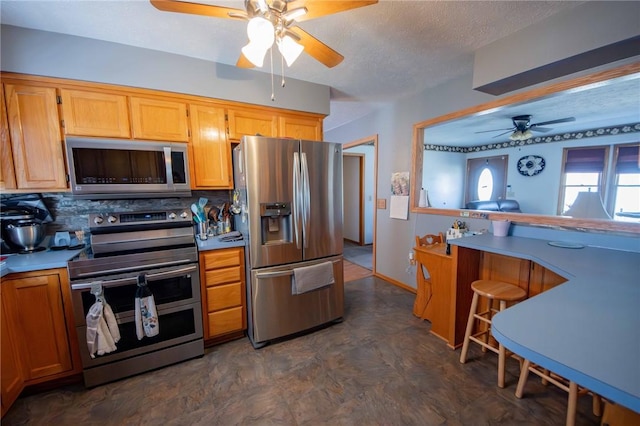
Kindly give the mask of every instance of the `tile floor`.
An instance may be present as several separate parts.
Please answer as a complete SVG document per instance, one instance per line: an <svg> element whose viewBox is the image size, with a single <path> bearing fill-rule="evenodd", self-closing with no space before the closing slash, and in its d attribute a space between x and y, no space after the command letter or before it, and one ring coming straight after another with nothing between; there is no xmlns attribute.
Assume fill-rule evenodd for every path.
<svg viewBox="0 0 640 426"><path fill-rule="evenodd" d="M374 277L369 277L345 284L345 321L311 333L254 350L246 338L220 345L208 350L204 357L88 390L79 384L19 399L2 421L2 426L19 425L273 425L564 425L567 395L553 386L543 387L538 380L529 379L523 400L514 397L518 363L508 362L507 387L502 390L495 385L497 356L471 347L469 363L459 364L459 351L449 350L442 341L429 333L429 323L411 315L415 295ZM589 398L581 398L578 406L577 425L598 425L598 419L591 415Z"/></svg>

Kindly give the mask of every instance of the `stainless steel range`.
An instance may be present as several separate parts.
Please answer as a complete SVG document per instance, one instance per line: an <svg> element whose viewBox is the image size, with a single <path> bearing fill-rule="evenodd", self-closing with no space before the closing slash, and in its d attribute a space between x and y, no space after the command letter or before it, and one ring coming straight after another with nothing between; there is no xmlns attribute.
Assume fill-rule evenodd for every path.
<svg viewBox="0 0 640 426"><path fill-rule="evenodd" d="M91 251L68 262L74 313L82 360L85 385L90 387L204 355L198 255L192 227L192 218L190 210L90 214ZM101 286L105 301L111 306L118 325L121 337L115 351L92 358L88 349L86 316L97 298L90 290ZM145 281L155 300L159 329L159 335L138 339L136 334L135 311L135 300L138 284Z"/></svg>

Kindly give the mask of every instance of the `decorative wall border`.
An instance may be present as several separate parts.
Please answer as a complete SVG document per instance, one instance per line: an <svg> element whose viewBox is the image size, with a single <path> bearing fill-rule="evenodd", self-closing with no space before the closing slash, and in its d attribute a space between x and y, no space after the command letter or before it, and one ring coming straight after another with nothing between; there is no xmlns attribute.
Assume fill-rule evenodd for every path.
<svg viewBox="0 0 640 426"><path fill-rule="evenodd" d="M424 151L440 151L456 153L463 153L478 152L498 149L511 148L537 144L561 142L569 140L587 139L589 138L631 133L640 133L640 123L629 124L609 127L603 127L575 132L570 132L553 135L540 136L521 141L508 141L468 147L461 147L430 144L424 144Z"/></svg>

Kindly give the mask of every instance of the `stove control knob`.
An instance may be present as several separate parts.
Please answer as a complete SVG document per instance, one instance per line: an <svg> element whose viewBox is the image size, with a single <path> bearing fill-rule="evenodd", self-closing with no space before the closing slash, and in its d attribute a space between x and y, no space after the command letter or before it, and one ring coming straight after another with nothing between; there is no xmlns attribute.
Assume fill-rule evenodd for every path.
<svg viewBox="0 0 640 426"><path fill-rule="evenodd" d="M99 225L103 223L103 217L101 216L96 216L94 219L94 223L97 225Z"/></svg>
<svg viewBox="0 0 640 426"><path fill-rule="evenodd" d="M173 220L176 219L177 215L173 212L172 212L168 215L169 219Z"/></svg>
<svg viewBox="0 0 640 426"><path fill-rule="evenodd" d="M180 215L181 218L183 219L187 219L189 215L188 214L186 211L183 211Z"/></svg>
<svg viewBox="0 0 640 426"><path fill-rule="evenodd" d="M107 219L108 223L112 223L111 224L116 222L117 220L118 219L114 216L110 215Z"/></svg>

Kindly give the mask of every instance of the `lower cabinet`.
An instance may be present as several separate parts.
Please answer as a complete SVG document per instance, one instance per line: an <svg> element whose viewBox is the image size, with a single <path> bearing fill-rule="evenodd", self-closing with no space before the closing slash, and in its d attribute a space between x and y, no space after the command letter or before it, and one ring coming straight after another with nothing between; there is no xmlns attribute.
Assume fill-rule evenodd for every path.
<svg viewBox="0 0 640 426"><path fill-rule="evenodd" d="M1 304L2 336L2 413L4 414L15 400L24 386L55 380L76 374L81 372L81 365L73 321L70 289L66 269L61 268L10 275L2 279Z"/></svg>
<svg viewBox="0 0 640 426"><path fill-rule="evenodd" d="M243 336L246 329L246 289L244 263L244 247L239 247L207 251L200 254L203 318L205 345L213 344Z"/></svg>

